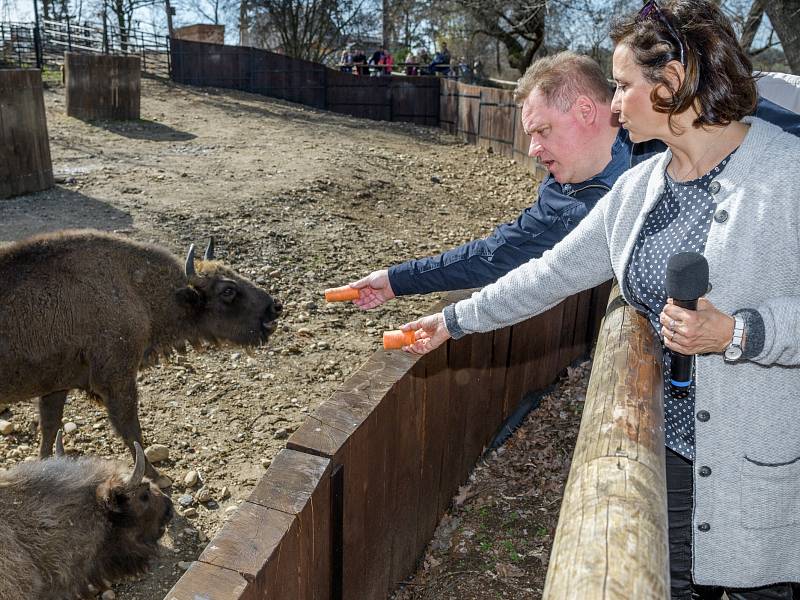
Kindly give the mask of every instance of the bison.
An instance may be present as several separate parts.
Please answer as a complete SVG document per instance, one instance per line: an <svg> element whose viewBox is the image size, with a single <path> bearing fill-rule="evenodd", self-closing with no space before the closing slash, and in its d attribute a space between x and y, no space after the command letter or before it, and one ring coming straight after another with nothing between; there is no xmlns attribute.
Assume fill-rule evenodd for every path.
<svg viewBox="0 0 800 600"><path fill-rule="evenodd" d="M106 408L111 423L133 455L135 441L143 445L137 410L137 371L187 344L200 345L227 343L248 346L263 344L274 331L282 306L266 292L213 259L213 239L209 244L203 259L195 264L193 244L183 264L163 248L96 231L62 231L30 238L0 248L0 400L8 403L38 397L41 433L39 456L50 457L56 433L61 425L68 390L82 389ZM149 462L145 474L155 481L160 476Z"/></svg>
<svg viewBox="0 0 800 600"><path fill-rule="evenodd" d="M41 461L23 462L0 474L0 600L36 599L41 600L71 600L89 595L92 589L100 589L125 577L142 573L158 550L158 542L173 514L172 502L152 483L143 477L147 463L140 445L134 443L136 458L133 472L119 462L90 457L71 458L60 456Z"/></svg>

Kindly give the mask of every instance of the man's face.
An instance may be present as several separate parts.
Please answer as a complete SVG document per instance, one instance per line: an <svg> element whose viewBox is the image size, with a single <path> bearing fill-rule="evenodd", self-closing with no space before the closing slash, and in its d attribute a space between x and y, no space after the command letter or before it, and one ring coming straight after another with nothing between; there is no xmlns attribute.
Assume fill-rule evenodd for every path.
<svg viewBox="0 0 800 600"><path fill-rule="evenodd" d="M576 117L573 109L563 112L558 108L549 106L539 90L534 90L523 103L521 117L524 132L531 137L531 141L528 154L538 159L549 171L559 183L577 183L595 174L589 165L595 157L588 161L584 126Z"/></svg>

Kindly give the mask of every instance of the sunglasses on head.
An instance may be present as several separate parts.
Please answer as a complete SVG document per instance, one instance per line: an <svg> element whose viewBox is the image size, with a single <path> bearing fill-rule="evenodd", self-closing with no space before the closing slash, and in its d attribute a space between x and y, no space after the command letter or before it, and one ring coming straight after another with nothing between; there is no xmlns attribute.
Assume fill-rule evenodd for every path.
<svg viewBox="0 0 800 600"><path fill-rule="evenodd" d="M681 38L664 13L663 13L655 0L648 0L643 6L636 18L636 22L641 22L650 19L661 22L668 30L677 44L679 50L681 63L685 68L684 51L684 47Z"/></svg>

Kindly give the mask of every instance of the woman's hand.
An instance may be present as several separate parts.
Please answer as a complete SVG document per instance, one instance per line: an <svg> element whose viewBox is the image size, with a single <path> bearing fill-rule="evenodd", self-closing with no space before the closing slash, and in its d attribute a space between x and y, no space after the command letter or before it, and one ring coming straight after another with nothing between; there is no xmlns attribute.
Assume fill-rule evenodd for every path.
<svg viewBox="0 0 800 600"><path fill-rule="evenodd" d="M404 331L415 331L416 339L415 343L411 345L402 347L404 351L417 354L426 354L436 349L443 343L447 341L451 336L446 327L443 313L438 313L406 324L400 328Z"/></svg>
<svg viewBox="0 0 800 600"><path fill-rule="evenodd" d="M722 353L731 342L733 334L735 322L734 318L716 309L711 302L703 298L699 299L696 311L684 309L675 305L670 297L660 316L661 330L665 345L670 350L686 355L691 355L709 353Z"/></svg>

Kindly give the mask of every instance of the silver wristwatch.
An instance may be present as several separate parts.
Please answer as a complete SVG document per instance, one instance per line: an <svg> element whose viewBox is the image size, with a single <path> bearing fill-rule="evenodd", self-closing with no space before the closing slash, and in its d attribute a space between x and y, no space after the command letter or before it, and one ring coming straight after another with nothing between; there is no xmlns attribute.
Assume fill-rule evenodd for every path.
<svg viewBox="0 0 800 600"><path fill-rule="evenodd" d="M735 322L733 336L731 341L724 352L724 360L730 362L734 362L740 359L743 353L742 344L745 325L744 320L740 315L734 315Z"/></svg>

